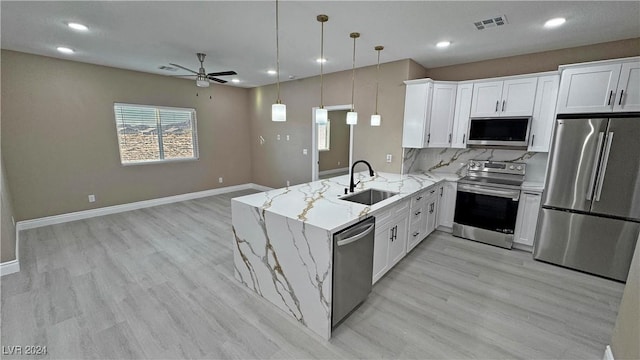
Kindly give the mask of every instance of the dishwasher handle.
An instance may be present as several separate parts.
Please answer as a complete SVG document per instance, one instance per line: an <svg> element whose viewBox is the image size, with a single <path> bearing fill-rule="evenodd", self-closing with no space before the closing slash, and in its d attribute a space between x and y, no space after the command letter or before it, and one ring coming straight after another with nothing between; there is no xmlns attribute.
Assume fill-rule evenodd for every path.
<svg viewBox="0 0 640 360"><path fill-rule="evenodd" d="M354 242L360 240L360 239L365 237L370 233L373 231L375 224L373 223L369 225L368 225L363 231L355 235L336 242L337 246L343 246Z"/></svg>

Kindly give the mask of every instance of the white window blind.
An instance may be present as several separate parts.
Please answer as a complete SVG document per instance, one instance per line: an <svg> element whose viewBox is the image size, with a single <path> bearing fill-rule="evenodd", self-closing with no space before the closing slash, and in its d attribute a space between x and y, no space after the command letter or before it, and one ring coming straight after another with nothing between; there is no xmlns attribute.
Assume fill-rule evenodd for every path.
<svg viewBox="0 0 640 360"><path fill-rule="evenodd" d="M186 108L159 107L154 106L114 103L114 111L120 152L121 164L128 164L157 162L198 158L196 122L196 113L194 109Z"/></svg>

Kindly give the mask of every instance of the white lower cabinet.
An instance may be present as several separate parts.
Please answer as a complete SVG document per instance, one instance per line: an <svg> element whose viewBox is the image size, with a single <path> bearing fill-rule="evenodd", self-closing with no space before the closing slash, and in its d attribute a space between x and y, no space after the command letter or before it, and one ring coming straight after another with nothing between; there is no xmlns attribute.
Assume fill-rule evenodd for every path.
<svg viewBox="0 0 640 360"><path fill-rule="evenodd" d="M438 216L437 227L451 233L454 219L457 190L457 182L453 181L445 181L440 186L440 196L438 210Z"/></svg>
<svg viewBox="0 0 640 360"><path fill-rule="evenodd" d="M374 242L373 275L373 283L377 282L385 273L406 255L406 251L407 233L409 220L410 200L403 200L398 204L393 206L389 209L378 213L374 215L376 219L376 228Z"/></svg>
<svg viewBox="0 0 640 360"><path fill-rule="evenodd" d="M541 201L541 193L532 191L522 191L519 203L515 229L514 234L514 244L525 245L524 249L528 249L533 246Z"/></svg>

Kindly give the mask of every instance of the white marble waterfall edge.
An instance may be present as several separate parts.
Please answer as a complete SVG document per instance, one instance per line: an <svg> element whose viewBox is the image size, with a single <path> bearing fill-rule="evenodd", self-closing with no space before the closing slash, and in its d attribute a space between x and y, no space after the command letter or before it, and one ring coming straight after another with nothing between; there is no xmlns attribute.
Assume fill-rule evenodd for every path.
<svg viewBox="0 0 640 360"><path fill-rule="evenodd" d="M237 201L232 201L232 209L233 229L235 238L234 255L235 276L242 283L283 310L324 339L329 339L331 334L332 246L332 237L330 232L294 219L277 215Z"/></svg>

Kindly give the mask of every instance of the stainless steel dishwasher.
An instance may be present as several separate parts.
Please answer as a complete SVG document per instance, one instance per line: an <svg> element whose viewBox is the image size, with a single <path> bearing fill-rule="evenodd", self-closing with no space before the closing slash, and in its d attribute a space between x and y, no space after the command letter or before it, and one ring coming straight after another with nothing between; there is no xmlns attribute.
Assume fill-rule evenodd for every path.
<svg viewBox="0 0 640 360"><path fill-rule="evenodd" d="M375 219L374 217L370 217L333 235L333 281L332 304L332 327L336 326L354 310L357 306L363 302L371 291L372 283Z"/></svg>

